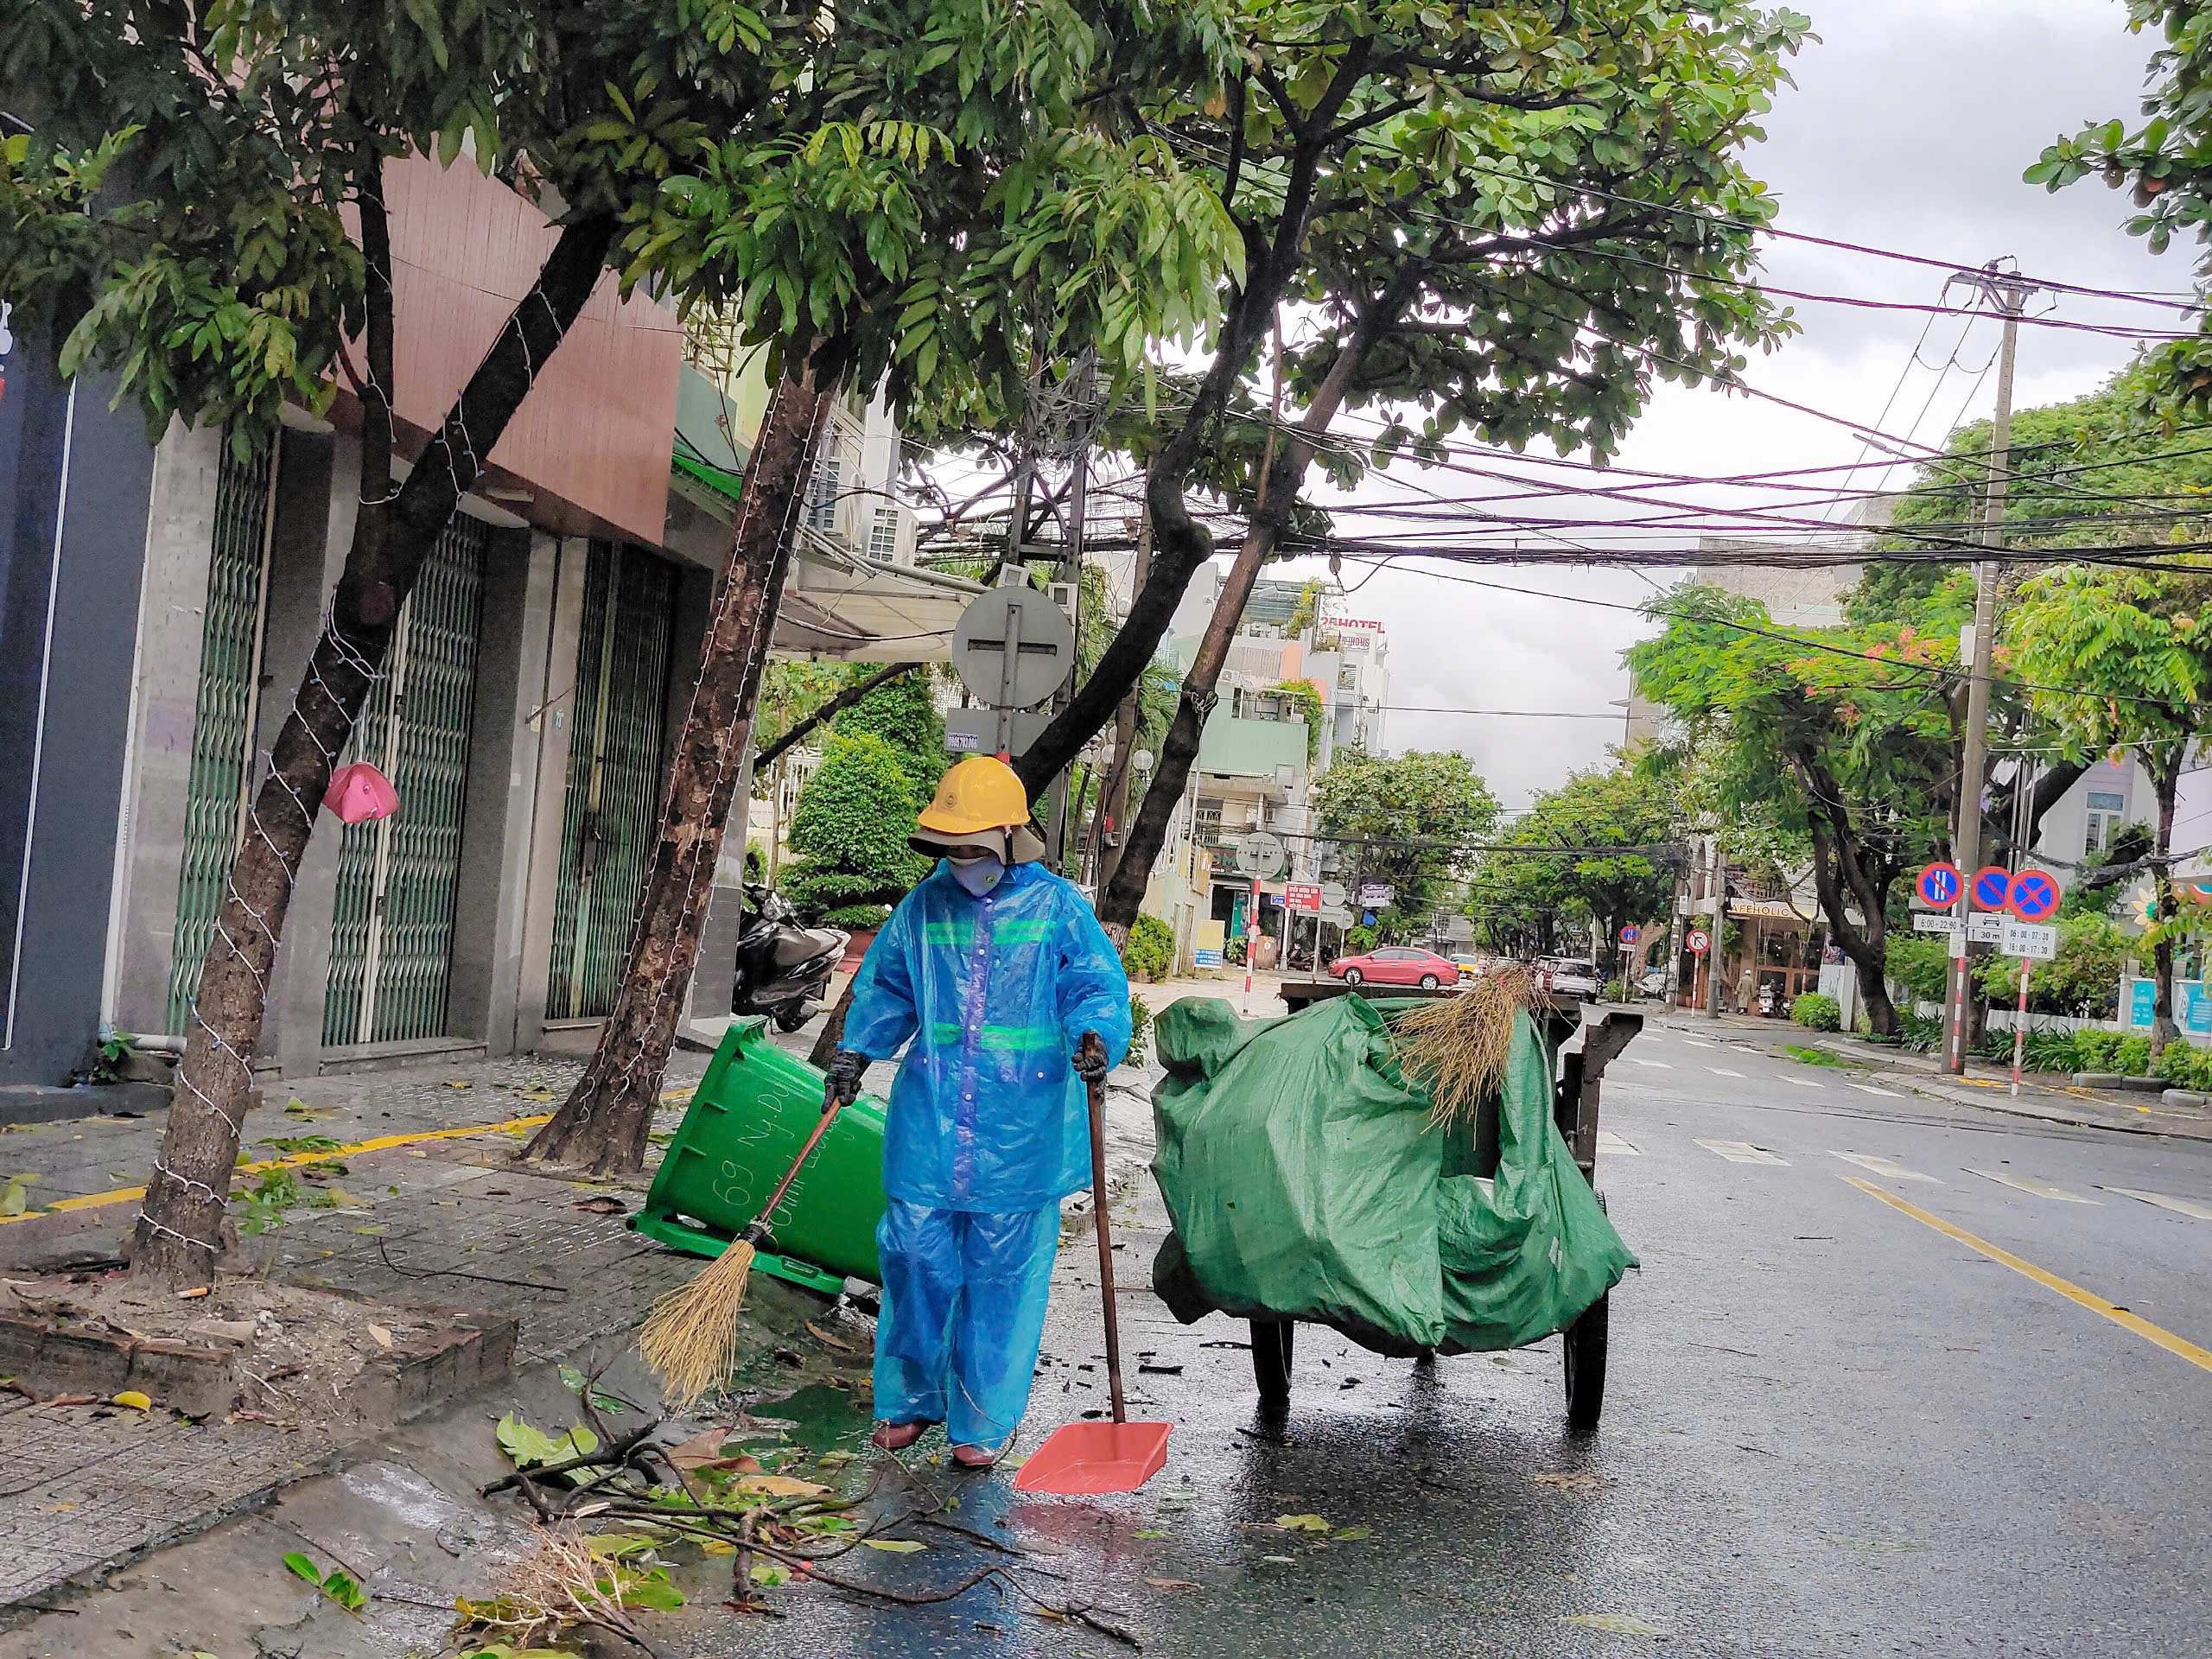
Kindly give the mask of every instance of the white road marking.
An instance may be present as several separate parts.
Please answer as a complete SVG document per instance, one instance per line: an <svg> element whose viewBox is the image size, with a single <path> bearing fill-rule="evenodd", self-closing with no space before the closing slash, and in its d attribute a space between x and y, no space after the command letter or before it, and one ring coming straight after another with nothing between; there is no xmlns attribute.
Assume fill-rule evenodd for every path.
<svg viewBox="0 0 2212 1659"><path fill-rule="evenodd" d="M1978 1168L1969 1168L1967 1172L2031 1195L2059 1201L2094 1205L2100 1202L2034 1178Z"/></svg>
<svg viewBox="0 0 2212 1659"><path fill-rule="evenodd" d="M1639 1149L1624 1139L1610 1131L1600 1129L1597 1136L1596 1149L1600 1155L1641 1156Z"/></svg>
<svg viewBox="0 0 2212 1659"><path fill-rule="evenodd" d="M1901 1095L1895 1091L1869 1084L1853 1083L1847 1085L1853 1089L1873 1095L1892 1098L1903 1098Z"/></svg>
<svg viewBox="0 0 2212 1659"><path fill-rule="evenodd" d="M1783 1075L1782 1080L1794 1086L1823 1090L1825 1085L1818 1081L1809 1078L1786 1073Z"/></svg>
<svg viewBox="0 0 2212 1659"><path fill-rule="evenodd" d="M1698 1139L1694 1143L1733 1163L1788 1167L1787 1161L1770 1152L1747 1141Z"/></svg>
<svg viewBox="0 0 2212 1659"><path fill-rule="evenodd" d="M1725 1068L1714 1066L1708 1066L1705 1068L1712 1074L1742 1079L1745 1074Z"/></svg>
<svg viewBox="0 0 2212 1659"><path fill-rule="evenodd" d="M1938 1185L1944 1184L1940 1179L1906 1168L1884 1156L1838 1150L1833 1155L1888 1179L1918 1181Z"/></svg>
<svg viewBox="0 0 2212 1659"><path fill-rule="evenodd" d="M2185 1198L2134 1189L2108 1187L2104 1190L2198 1219L2212 1220L2212 1205Z"/></svg>
<svg viewBox="0 0 2212 1659"><path fill-rule="evenodd" d="M1652 1069L1673 1069L1669 1063L1639 1057L1628 1057L1631 1064Z"/></svg>
<svg viewBox="0 0 2212 1659"><path fill-rule="evenodd" d="M1711 1049L1715 1046L1693 1039L1686 1038L1682 1039L1687 1046L1701 1049Z"/></svg>

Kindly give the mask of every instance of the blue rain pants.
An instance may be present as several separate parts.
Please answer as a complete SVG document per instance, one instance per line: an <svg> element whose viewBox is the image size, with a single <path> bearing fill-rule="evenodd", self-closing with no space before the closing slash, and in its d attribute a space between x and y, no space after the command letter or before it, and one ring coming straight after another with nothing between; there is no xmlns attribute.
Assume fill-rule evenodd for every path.
<svg viewBox="0 0 2212 1659"><path fill-rule="evenodd" d="M944 1422L950 1443L998 1450L1011 1437L1026 1408L1041 1338L1060 1220L1057 1204L1027 1211L997 1213L938 1209L892 1198L877 1231L884 1279L874 1363L874 1416L891 1423Z"/></svg>

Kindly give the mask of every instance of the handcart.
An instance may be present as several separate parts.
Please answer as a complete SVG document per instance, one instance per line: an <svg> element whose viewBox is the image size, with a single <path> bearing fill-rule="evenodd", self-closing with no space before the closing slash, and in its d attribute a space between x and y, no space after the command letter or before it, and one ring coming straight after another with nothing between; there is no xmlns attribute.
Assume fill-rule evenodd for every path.
<svg viewBox="0 0 2212 1659"><path fill-rule="evenodd" d="M1615 1008L1585 1029L1579 1001L1539 994L1528 1007L1548 1054L1556 1057L1551 1100L1553 1122L1602 1211L1605 1204L1595 1179L1602 1080L1607 1066L1643 1028L1643 1014ZM1563 1328L1564 1382L1568 1425L1576 1433L1595 1430L1602 1412L1606 1376L1610 1294L1608 1289ZM1279 1418L1288 1410L1297 1318L1255 1317L1248 1319L1253 1368L1262 1414ZM1485 1101L1474 1125L1474 1174L1495 1175L1499 1160L1498 1101ZM1280 993L1294 1014L1331 998L1360 994L1333 980L1284 982ZM1357 1330L1338 1327L1344 1334L1378 1352L1404 1354L1404 1348L1372 1340ZM1424 995L1392 988L1376 1000L1402 1001ZM1580 1049L1560 1052L1578 1031L1586 1031ZM1434 1359L1434 1351L1414 1351L1423 1363ZM1426 995L1449 996L1456 988L1442 988Z"/></svg>

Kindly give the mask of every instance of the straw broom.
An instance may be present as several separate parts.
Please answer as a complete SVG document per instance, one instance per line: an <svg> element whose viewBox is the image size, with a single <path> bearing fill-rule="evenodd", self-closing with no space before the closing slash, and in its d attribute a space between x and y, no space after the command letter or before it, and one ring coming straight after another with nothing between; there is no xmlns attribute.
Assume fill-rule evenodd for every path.
<svg viewBox="0 0 2212 1659"><path fill-rule="evenodd" d="M821 1118L766 1203L747 1228L706 1270L655 1304L636 1338L640 1353L662 1378L666 1404L686 1410L732 1373L737 1358L738 1324L758 1247L770 1236L770 1218L827 1132L841 1105L834 1080L826 1083Z"/></svg>
<svg viewBox="0 0 2212 1659"><path fill-rule="evenodd" d="M1472 1122L1484 1099L1495 1090L1510 1058L1516 1019L1529 1005L1534 982L1525 969L1500 969L1478 979L1459 995L1431 1003L1395 1020L1401 1063L1408 1077L1427 1088L1434 1103L1429 1121L1433 1128Z"/></svg>

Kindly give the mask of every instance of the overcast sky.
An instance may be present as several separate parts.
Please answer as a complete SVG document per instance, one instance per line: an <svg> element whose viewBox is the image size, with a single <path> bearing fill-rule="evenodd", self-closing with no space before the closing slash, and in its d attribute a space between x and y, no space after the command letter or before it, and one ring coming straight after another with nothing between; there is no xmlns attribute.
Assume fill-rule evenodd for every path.
<svg viewBox="0 0 2212 1659"><path fill-rule="evenodd" d="M1793 0L1824 39L1800 57L1749 164L1779 195L1783 228L1974 264L2009 254L2030 274L2104 289L2179 290L2189 287L2194 249L2152 257L2122 229L2128 199L2089 181L2055 196L2019 179L2049 141L2091 120L2136 114L2152 40L2127 34L2122 0ZM1346 607L1389 629L1393 704L1599 713L1627 693L1618 652L1647 625L1626 612L1495 593L1414 573L1427 565L1376 573ZM1799 303L1802 334L1750 370L1751 385L1813 408L1872 425L1897 392L1882 430L1939 444L1955 424L1988 416L1995 376L1974 383L1996 346L1998 325L1936 319L1918 355L1947 372L1910 365L1926 317ZM1762 402L1664 385L1623 448L1619 465L1696 475L1848 463L1862 452L1844 429ZM1599 720L1512 720L1396 710L1389 716L1390 748L1458 748L1471 757L1508 807L1603 757L1622 728ZM1769 242L1764 271L1772 283L1803 290L1923 302L1941 298L1942 271L1786 242ZM2130 356L2127 342L2045 327L2023 330L2016 403L2022 408L2090 393ZM1631 571L1495 567L1470 573L1524 588L1633 603L1651 594L1654 582ZM2058 316L2164 328L2171 316L2148 308L2069 297ZM1417 484L1463 494L1464 481L1434 474Z"/></svg>

